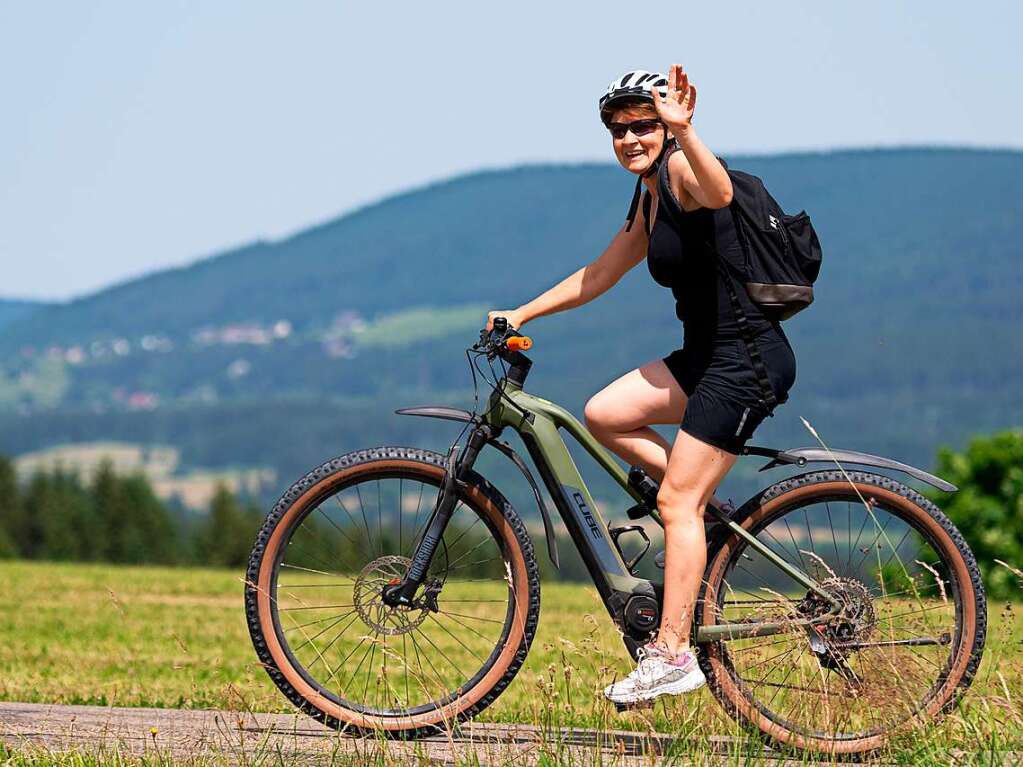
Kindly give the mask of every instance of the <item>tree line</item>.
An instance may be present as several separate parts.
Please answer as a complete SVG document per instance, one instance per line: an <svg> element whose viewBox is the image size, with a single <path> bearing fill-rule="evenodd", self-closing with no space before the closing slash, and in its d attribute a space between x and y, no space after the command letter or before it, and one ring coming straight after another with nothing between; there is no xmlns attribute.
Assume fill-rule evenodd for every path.
<svg viewBox="0 0 1023 767"><path fill-rule="evenodd" d="M88 561L134 564L194 564L235 567L244 565L265 511L250 500L238 497L223 486L218 487L206 515L193 514L179 505L161 502L143 473L119 476L108 461L102 463L92 477L84 478L59 466L47 471L37 471L26 481L20 483L11 460L0 455L0 557L62 561Z"/></svg>
<svg viewBox="0 0 1023 767"><path fill-rule="evenodd" d="M90 479L62 469L36 473L20 484L11 460L0 455L0 558L12 558L123 563L182 564L235 567L244 566L265 510L253 500L238 497L222 486L217 489L207 514L195 514L178 505L161 502L142 473L120 477L104 462ZM926 492L960 529L978 560L991 598L1019 598L1023 584L1023 429L1012 429L973 438L964 450L939 449L936 473L959 487L958 493ZM358 539L350 544L332 539L325 528L323 535L311 534L304 546L307 557L336 557L356 564L366 561ZM544 544L537 540L537 554L544 577L586 581L587 571L568 539L560 544L563 565L558 573L549 565ZM474 546L477 539L467 536L461 546ZM390 553L393 542L379 544Z"/></svg>

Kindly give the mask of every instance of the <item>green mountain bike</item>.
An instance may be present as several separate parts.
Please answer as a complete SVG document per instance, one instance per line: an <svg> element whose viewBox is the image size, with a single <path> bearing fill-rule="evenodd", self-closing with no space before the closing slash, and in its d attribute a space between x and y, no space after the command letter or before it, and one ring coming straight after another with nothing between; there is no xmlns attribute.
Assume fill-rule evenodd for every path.
<svg viewBox="0 0 1023 767"><path fill-rule="evenodd" d="M609 526L601 517L558 430L569 432L635 502L628 517L661 523L656 508L657 484L637 466L626 472L568 411L523 389L532 361L523 353L532 343L500 318L467 352L474 379L484 357L490 364L492 391L481 413L442 407L404 408L399 413L465 422L448 455L410 447L380 447L347 453L313 470L283 494L259 531L248 567L245 600L248 625L258 656L275 684L302 711L335 728L413 737L452 726L485 710L511 682L525 660L540 617L540 580L535 548L516 509L473 465L484 446L492 446L513 461L529 482L545 526L547 551L556 567L559 560L552 522L536 481L523 459L500 436L508 427L519 434L631 655L659 626L662 585L635 575L639 556L626 560L618 543L626 534L647 540L651 523ZM745 453L770 459L764 468L825 462L831 466L785 479L758 493L731 514L708 507L708 560L693 623L699 658L713 695L733 717L780 743L807 750L850 754L878 748L898 729L945 713L968 687L980 661L986 632L986 601L975 559L959 532L937 507L909 487L881 473L843 468L852 463L902 473L949 492L954 486L917 468L869 454L821 448L778 450L749 446Z"/></svg>

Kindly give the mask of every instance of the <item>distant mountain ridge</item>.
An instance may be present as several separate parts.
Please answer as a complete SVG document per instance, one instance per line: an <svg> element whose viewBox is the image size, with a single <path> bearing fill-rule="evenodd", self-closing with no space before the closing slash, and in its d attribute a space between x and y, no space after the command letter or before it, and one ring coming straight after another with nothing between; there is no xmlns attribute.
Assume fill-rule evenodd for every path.
<svg viewBox="0 0 1023 767"><path fill-rule="evenodd" d="M0 329L17 320L28 316L34 312L47 306L47 302L17 299L4 299L0 298Z"/></svg>
<svg viewBox="0 0 1023 767"><path fill-rule="evenodd" d="M64 441L106 438L169 442L181 448L183 462L210 464L210 444L233 463L274 466L283 479L330 453L408 437L413 426L387 414L395 407L433 400L472 404L464 352L490 309L516 307L598 256L625 217L633 178L614 165L531 166L472 174L396 196L277 242L256 242L180 268L159 272L70 302L42 307L3 323L0 303L0 350L3 354L0 400L0 450L19 452ZM821 236L825 254L815 305L785 325L799 358L793 398L758 433L758 441L808 442L797 415L806 416L830 441L929 465L937 444L961 442L969 433L1023 422L1023 399L1018 386L1023 368L1023 275L1018 244L1023 236L1023 152L952 149L901 149L726 158L732 166L758 174L788 211L808 210ZM681 345L670 293L655 284L642 263L592 304L532 322L534 369L527 387L580 413L586 398L626 370ZM33 398L27 381L47 384L46 397ZM267 433L264 445L251 429L257 420Z"/></svg>

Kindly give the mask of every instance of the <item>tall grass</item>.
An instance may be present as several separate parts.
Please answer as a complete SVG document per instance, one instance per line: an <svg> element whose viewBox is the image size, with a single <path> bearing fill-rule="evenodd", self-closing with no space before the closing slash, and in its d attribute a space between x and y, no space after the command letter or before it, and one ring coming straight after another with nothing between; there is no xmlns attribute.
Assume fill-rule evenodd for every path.
<svg viewBox="0 0 1023 767"><path fill-rule="evenodd" d="M242 573L214 570L7 562L0 564L0 576L6 586L0 599L0 698L10 701L188 708L216 708L261 712L293 711L255 660L242 613ZM678 698L662 698L651 708L619 713L603 701L601 689L633 667L593 587L544 582L540 627L529 658L513 684L477 721L499 725L517 723L536 727L527 759L547 764L601 764L617 757L685 764L754 764L772 755L763 739L729 718L706 689ZM908 765L1022 763L1010 753L1023 754L1023 603L991 604L987 649L975 681L961 704L940 722L924 722L903 733L869 760ZM101 752L63 754L19 745L0 750L0 765L117 765L190 763L179 754L160 751L157 737L144 754L111 747ZM403 764L427 759L427 749L370 738L354 757L347 742L318 756L327 764ZM269 742L244 756L250 764L288 764ZM471 764L482 759L477 748L456 737L450 742L456 763ZM238 763L239 753L196 756L196 764ZM797 764L814 762L813 756L794 752L783 755Z"/></svg>

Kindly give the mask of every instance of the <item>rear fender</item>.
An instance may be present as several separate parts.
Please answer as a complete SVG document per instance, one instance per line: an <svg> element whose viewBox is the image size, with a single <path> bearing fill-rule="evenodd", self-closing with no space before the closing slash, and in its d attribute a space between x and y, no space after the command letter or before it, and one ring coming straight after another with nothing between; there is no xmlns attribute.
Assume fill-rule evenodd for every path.
<svg viewBox="0 0 1023 767"><path fill-rule="evenodd" d="M763 471L783 465L792 465L803 466L809 463L836 463L840 465L847 463L877 467L901 472L946 492L954 492L958 490L956 486L936 476L916 467L883 457L856 451L837 449L832 450L815 447L808 447L784 450L778 450L753 446L745 446L742 455L757 455L772 459L759 470Z"/></svg>

